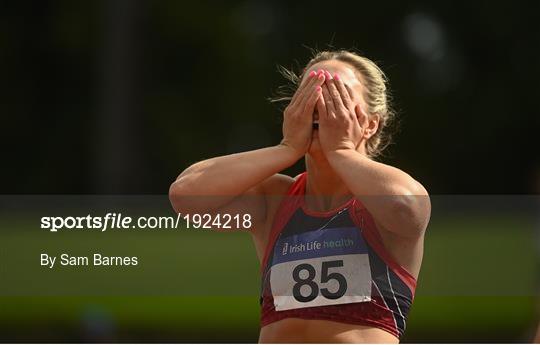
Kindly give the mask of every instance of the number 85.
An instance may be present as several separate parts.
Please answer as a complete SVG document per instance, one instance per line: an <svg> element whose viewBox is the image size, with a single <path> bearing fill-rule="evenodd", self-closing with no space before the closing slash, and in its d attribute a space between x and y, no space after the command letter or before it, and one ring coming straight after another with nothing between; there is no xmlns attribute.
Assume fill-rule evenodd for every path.
<svg viewBox="0 0 540 345"><path fill-rule="evenodd" d="M312 265L305 263L299 265L295 267L292 273L292 277L296 283L293 287L293 296L297 301L305 303L312 301L318 296L319 292L327 299L337 299L345 295L347 288L347 279L341 274L336 272L328 273L328 269L332 268L341 267L343 266L343 260L330 261L322 262L321 273L321 279L320 283L326 283L332 280L337 280L339 288L336 292L331 292L326 288L319 289L317 283L313 281L316 275L316 270ZM308 296L304 296L301 293L301 287L305 285L309 286L311 290ZM303 279L300 276L300 272L304 270L308 272L307 278Z"/></svg>

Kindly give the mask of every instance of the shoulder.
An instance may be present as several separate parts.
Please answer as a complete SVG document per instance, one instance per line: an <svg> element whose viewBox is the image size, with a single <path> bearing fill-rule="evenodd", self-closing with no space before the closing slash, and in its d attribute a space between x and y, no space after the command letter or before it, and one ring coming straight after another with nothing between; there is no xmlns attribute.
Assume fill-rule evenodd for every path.
<svg viewBox="0 0 540 345"><path fill-rule="evenodd" d="M431 202L429 194L426 188L417 180L408 173L401 169L384 163L380 163L382 168L380 170L383 181L382 186L383 193L378 197L366 198L366 206L375 219L381 225L377 227L404 238L421 238L426 230L431 216Z"/></svg>

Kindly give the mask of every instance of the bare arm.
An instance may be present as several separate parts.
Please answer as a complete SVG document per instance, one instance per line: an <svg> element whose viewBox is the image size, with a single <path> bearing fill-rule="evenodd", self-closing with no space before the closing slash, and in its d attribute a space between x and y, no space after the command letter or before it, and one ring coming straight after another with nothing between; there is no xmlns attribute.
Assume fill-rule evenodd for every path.
<svg viewBox="0 0 540 345"><path fill-rule="evenodd" d="M322 90L323 97L319 98L317 105L320 116L320 138L326 157L333 168L354 195L363 202L366 207L379 223L387 230L398 235L408 237L416 237L422 235L427 226L429 220L431 209L429 197L424 187L410 176L399 169L373 161L356 149L368 135L360 124L367 124L369 118L359 105L354 103L340 78L333 78L329 76Z"/></svg>
<svg viewBox="0 0 540 345"><path fill-rule="evenodd" d="M171 186L169 192L170 200L176 212L189 213L209 213L215 211L223 211L223 207L227 205L229 211L237 211L243 213L249 213L256 217L262 218L264 209L262 196L264 192L263 182L280 171L295 163L298 158L295 152L287 146L281 144L276 146L214 158L199 162L191 166L183 172ZM242 195L247 196L243 201L238 198ZM229 205L234 201L234 205Z"/></svg>
<svg viewBox="0 0 540 345"><path fill-rule="evenodd" d="M430 214L430 202L427 192L424 187L410 176L399 169L374 161L353 150L337 150L327 155L329 162L350 190L366 207L378 222L387 230L406 237L415 237L421 235L427 226Z"/></svg>
<svg viewBox="0 0 540 345"><path fill-rule="evenodd" d="M316 89L324 82L324 75L310 74L299 88L284 113L283 134L283 139L280 145L247 152L218 157L196 163L184 171L170 187L169 194L172 205L176 212L189 213L213 213L228 211L228 213L247 213L251 214L256 225L260 225L265 221L267 205L264 196L267 192L265 187L272 187L276 181L275 174L293 164L306 153L311 141L313 116L313 111L319 94Z"/></svg>

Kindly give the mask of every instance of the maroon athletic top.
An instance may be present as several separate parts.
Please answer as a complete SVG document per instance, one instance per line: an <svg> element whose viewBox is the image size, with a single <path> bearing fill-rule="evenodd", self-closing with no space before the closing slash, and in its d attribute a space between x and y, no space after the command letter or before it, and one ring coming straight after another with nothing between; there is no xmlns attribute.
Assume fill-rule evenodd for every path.
<svg viewBox="0 0 540 345"><path fill-rule="evenodd" d="M353 198L337 209L326 212L314 212L305 207L304 198L307 175L305 171L298 176L281 203L276 214L261 268L262 279L261 290L261 327L286 318L316 319L371 326L385 330L399 338L405 330L407 316L412 303L417 280L408 271L398 264L385 249L372 217L359 200Z"/></svg>

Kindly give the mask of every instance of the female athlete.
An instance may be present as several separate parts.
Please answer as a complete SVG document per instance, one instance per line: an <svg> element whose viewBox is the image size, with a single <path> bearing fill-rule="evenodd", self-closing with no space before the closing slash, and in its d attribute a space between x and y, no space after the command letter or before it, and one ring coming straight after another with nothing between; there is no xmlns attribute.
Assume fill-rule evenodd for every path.
<svg viewBox="0 0 540 345"><path fill-rule="evenodd" d="M373 160L385 146L385 130L393 115L389 105L385 75L371 60L348 51L321 51L311 60L298 78L296 91L284 111L283 140L276 146L214 158L196 163L184 171L171 186L169 196L174 209L181 213L250 214L253 221L252 236L261 266L261 321L260 342L397 343L406 326L406 319L412 302L423 255L423 241L431 210L429 198L423 186L402 170ZM296 162L305 157L306 171L294 178L278 173ZM189 196L215 196L196 199Z"/></svg>

